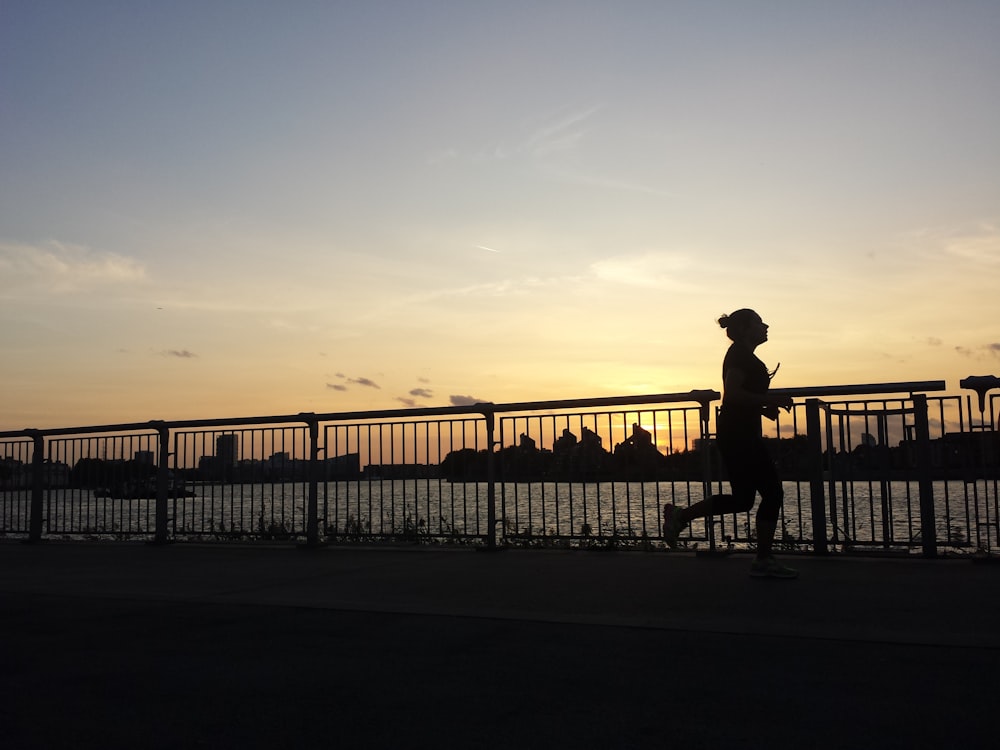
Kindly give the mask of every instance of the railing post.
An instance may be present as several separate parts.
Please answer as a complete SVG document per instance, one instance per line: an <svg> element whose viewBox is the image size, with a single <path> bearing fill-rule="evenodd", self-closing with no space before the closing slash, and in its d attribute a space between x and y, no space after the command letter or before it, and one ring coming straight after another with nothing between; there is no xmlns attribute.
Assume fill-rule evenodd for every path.
<svg viewBox="0 0 1000 750"><path fill-rule="evenodd" d="M914 425L915 429L918 483L922 550L924 557L932 558L937 557L936 525L933 483L931 479L931 455L927 395L916 393L913 397L914 409Z"/></svg>
<svg viewBox="0 0 1000 750"><path fill-rule="evenodd" d="M310 441L308 467L308 490L306 512L306 545L310 547L319 546L318 501L318 480L320 471L319 450L319 424L315 416L311 414L303 414L308 427Z"/></svg>
<svg viewBox="0 0 1000 750"><path fill-rule="evenodd" d="M487 438L487 509L488 513L487 522L487 549L494 552L497 548L497 521L495 475L495 413L491 411L483 411L486 422Z"/></svg>
<svg viewBox="0 0 1000 750"><path fill-rule="evenodd" d="M820 555L829 554L827 528L822 440L822 430L820 416L820 401L815 398L806 399L806 423L809 451L812 461L810 469L810 496L814 550L815 554Z"/></svg>
<svg viewBox="0 0 1000 750"><path fill-rule="evenodd" d="M158 432L158 456L155 509L155 521L154 544L166 544L168 540L168 508L170 487L169 477L170 441L170 432L166 423L161 420L154 420L149 423Z"/></svg>
<svg viewBox="0 0 1000 750"><path fill-rule="evenodd" d="M32 487L29 522L29 533L28 542L33 543L40 542L42 538L44 486L44 474L45 448L44 437L39 430L25 430L33 440L32 471Z"/></svg>
<svg viewBox="0 0 1000 750"><path fill-rule="evenodd" d="M711 398L707 396L700 400L701 441L702 445L701 453L703 481L703 498L707 499L712 496L711 487L711 433L709 428L711 412ZM710 516L705 519L709 545L708 554L713 556L716 552L715 527L714 518Z"/></svg>

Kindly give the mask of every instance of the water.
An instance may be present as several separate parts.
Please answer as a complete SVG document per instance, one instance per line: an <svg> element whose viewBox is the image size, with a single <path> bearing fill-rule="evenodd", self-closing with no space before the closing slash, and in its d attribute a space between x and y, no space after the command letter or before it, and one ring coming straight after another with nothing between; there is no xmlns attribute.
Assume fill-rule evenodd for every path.
<svg viewBox="0 0 1000 750"><path fill-rule="evenodd" d="M622 541L659 538L664 503L687 506L703 499L702 483L691 482L497 483L495 490L499 537L521 542L615 537ZM331 482L319 485L317 501L320 534L344 538L387 537L440 539L485 538L489 529L487 483L452 483L437 479ZM168 499L169 535L182 538L288 538L306 535L308 485L302 482L261 485L195 485L195 497ZM864 547L921 547L919 494L917 482L876 482L829 482L823 486L829 540ZM155 529L155 501L96 498L90 490L48 490L44 510L46 534L116 536L151 535ZM969 484L958 482L934 482L935 526L939 545L996 548L997 482ZM812 507L808 483L786 482L782 519L777 542L793 549L812 542ZM30 494L26 491L0 492L0 522L6 532L27 531ZM717 544L746 545L752 533L753 515L747 513L716 518L714 530ZM690 545L705 544L708 533L704 521L696 521L685 537Z"/></svg>

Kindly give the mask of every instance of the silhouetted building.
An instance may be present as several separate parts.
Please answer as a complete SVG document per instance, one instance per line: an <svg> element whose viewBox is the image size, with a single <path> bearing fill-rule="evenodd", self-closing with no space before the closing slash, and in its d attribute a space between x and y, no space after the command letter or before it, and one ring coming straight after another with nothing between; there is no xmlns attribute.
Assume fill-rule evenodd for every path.
<svg viewBox="0 0 1000 750"><path fill-rule="evenodd" d="M216 456L221 466L235 466L238 460L239 454L239 442L237 434L223 434L216 437Z"/></svg>

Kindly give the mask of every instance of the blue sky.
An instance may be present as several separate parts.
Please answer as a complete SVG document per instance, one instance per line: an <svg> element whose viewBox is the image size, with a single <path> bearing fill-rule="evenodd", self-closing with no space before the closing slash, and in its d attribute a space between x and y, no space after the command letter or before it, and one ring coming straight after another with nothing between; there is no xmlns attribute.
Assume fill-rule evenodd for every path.
<svg viewBox="0 0 1000 750"><path fill-rule="evenodd" d="M450 404L465 399L514 401L717 388L725 337L713 322L721 313L752 305L771 323L772 340L758 352L768 362L782 361L782 386L934 379L1000 372L995 296L1000 267L1000 44L1000 5L994 2L413 2L5 2L0 7L0 347L5 351L0 416L3 428Z"/></svg>

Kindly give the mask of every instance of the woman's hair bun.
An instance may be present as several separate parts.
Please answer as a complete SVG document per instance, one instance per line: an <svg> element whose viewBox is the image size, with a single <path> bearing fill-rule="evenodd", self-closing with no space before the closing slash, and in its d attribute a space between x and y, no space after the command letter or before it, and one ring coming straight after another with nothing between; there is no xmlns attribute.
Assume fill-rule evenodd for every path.
<svg viewBox="0 0 1000 750"><path fill-rule="evenodd" d="M717 321L720 327L723 329L727 329L730 321L729 315L723 314Z"/></svg>

